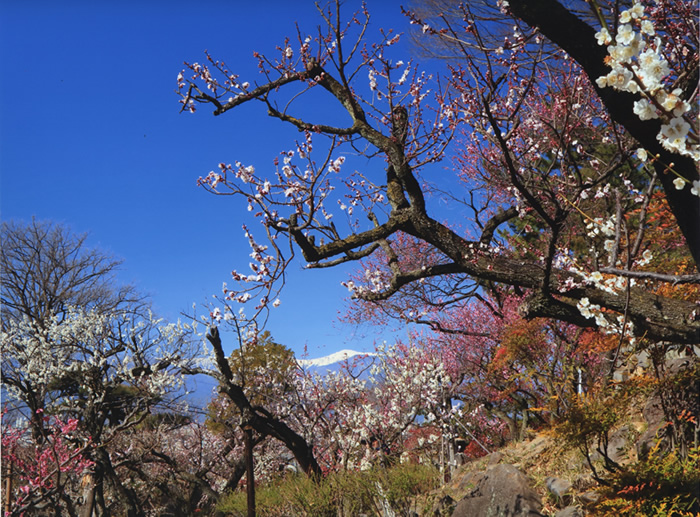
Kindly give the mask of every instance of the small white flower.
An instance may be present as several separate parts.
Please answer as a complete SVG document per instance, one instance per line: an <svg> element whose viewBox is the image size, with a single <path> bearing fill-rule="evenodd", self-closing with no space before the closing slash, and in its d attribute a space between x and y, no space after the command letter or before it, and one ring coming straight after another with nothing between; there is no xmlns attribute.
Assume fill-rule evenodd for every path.
<svg viewBox="0 0 700 517"><path fill-rule="evenodd" d="M668 62L662 57L657 54L654 50L648 49L640 54L638 60L640 68L638 74L644 85L650 91L654 91L661 87L661 80L670 73L670 68Z"/></svg>
<svg viewBox="0 0 700 517"><path fill-rule="evenodd" d="M624 24L619 27L615 40L618 43L624 45L629 45L633 40L635 35L631 25L627 24Z"/></svg>
<svg viewBox="0 0 700 517"><path fill-rule="evenodd" d="M646 99L640 99L634 103L633 112L642 120L648 120L658 118L658 115L654 106Z"/></svg>
<svg viewBox="0 0 700 517"><path fill-rule="evenodd" d="M679 177L677 177L673 182L674 185L677 190L681 190L684 188L685 184L685 180Z"/></svg>
<svg viewBox="0 0 700 517"><path fill-rule="evenodd" d="M607 76L607 85L619 90L626 91L630 88L630 84L635 84L633 80L633 75L631 71L619 66L611 71Z"/></svg>
<svg viewBox="0 0 700 517"><path fill-rule="evenodd" d="M642 33L646 34L651 36L655 34L655 33L652 22L648 20L645 20L641 22L641 29Z"/></svg>
<svg viewBox="0 0 700 517"><path fill-rule="evenodd" d="M376 73L374 70L370 70L368 74L369 80L369 85L371 90L376 90L377 86L376 77Z"/></svg>
<svg viewBox="0 0 700 517"><path fill-rule="evenodd" d="M642 148L638 148L636 152L637 157L640 161L645 162L646 162L648 158L648 154L646 150Z"/></svg>
<svg viewBox="0 0 700 517"><path fill-rule="evenodd" d="M694 180L692 184L691 193L696 196L700 197L700 180Z"/></svg>
<svg viewBox="0 0 700 517"><path fill-rule="evenodd" d="M662 125L661 130L657 138L661 141L664 146L671 149L681 149L685 147L685 140L689 130L690 130L690 126L682 117L676 117L669 122L671 123Z"/></svg>
<svg viewBox="0 0 700 517"><path fill-rule="evenodd" d="M609 32L606 28L602 28L599 32L596 33L596 38L599 45L606 45L612 42L612 39Z"/></svg>
<svg viewBox="0 0 700 517"><path fill-rule="evenodd" d="M633 7L628 10L627 12L628 12L632 19L639 19L643 17L644 15L644 8L642 4L638 2L636 2Z"/></svg>

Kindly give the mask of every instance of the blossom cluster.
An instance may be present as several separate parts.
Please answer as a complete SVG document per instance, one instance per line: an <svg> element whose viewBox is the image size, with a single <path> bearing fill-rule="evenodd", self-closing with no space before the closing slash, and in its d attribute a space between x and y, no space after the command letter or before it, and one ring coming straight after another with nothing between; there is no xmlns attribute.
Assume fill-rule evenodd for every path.
<svg viewBox="0 0 700 517"><path fill-rule="evenodd" d="M33 504L45 497L50 498L53 491L59 491L66 494L70 492L72 488L76 488L80 477L91 469L95 463L86 457L85 451L90 441L89 436L84 440L76 439L79 423L78 419L70 418L64 421L57 417L46 416L41 409L37 414L46 426L45 441L40 445L34 446L28 437L30 428L22 425L14 427L7 424L7 409L3 412L2 435L2 448L3 472L9 472L18 478L18 493L13 505L17 512L31 509ZM11 494L5 494L6 501L10 502Z"/></svg>
<svg viewBox="0 0 700 517"><path fill-rule="evenodd" d="M188 365L190 360L186 353L185 344L190 328L182 324L165 324L151 315L145 319L135 320L132 314L121 312L102 312L69 306L65 313L55 314L46 322L36 322L25 316L22 320L11 320L0 334L0 346L3 352L4 372L13 377L13 382L7 383L6 388L11 396L22 401L27 395L20 386L32 386L35 391L33 397L40 399L47 397L52 385L75 383L75 392L91 402L90 406L97 410L106 402L104 393L110 390L109 386L130 385L137 387L143 400L157 401L183 387L183 377L178 373L180 368ZM67 388L67 396L55 392L51 399L54 411L78 411L82 402Z"/></svg>
<svg viewBox="0 0 700 517"><path fill-rule="evenodd" d="M640 99L634 103L634 112L642 120L661 119L662 125L657 138L664 147L670 151L693 158L696 162L700 161L700 147L697 134L692 128L692 121L686 118L691 109L690 103L682 98L683 90L679 88L669 89L669 79L673 74L671 67L663 52L664 46L661 38L656 35L654 25L645 13L645 8L641 3L635 2L632 7L621 12L615 37L604 27L595 35L599 44L607 46L608 63L612 70L606 75L595 80L599 87L611 87L618 90L640 95ZM699 189L700 185L693 185L694 189Z"/></svg>

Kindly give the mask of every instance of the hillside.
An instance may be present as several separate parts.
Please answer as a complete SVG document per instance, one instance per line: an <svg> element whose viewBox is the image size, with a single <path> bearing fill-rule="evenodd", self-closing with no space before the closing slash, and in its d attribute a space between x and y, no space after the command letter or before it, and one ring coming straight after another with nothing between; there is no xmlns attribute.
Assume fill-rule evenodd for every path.
<svg viewBox="0 0 700 517"><path fill-rule="evenodd" d="M697 441L697 421L688 416L695 429L695 440L684 459L683 446L665 433L668 428L659 391L647 392L640 389L628 397L619 397L627 401L614 409L620 418L606 430L599 428L597 436L588 436L591 466L584 455L582 443L574 444L569 425L569 440L565 439L567 423L530 433L526 440L510 444L492 453L455 469L449 481L427 498L418 511L418 515L449 515L453 517L464 517L486 515L513 516L545 516L568 517L620 515L700 516L700 454ZM676 384L678 400L685 400L687 413L697 414L697 370L688 377L690 384ZM689 359L677 359L668 364L670 372L683 375L697 368L697 361ZM643 386L644 378L628 381ZM586 424L579 421L582 431Z"/></svg>

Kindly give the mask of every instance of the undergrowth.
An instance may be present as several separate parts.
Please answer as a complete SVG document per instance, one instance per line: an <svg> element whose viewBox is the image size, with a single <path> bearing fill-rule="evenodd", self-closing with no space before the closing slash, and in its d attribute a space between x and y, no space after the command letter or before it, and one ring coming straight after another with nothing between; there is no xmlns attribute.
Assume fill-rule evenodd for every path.
<svg viewBox="0 0 700 517"><path fill-rule="evenodd" d="M317 482L310 478L302 475L290 475L265 486L256 487L256 515L263 517L329 517L367 515L383 515L384 508L391 508L397 517L411 514L417 495L428 493L439 486L439 473L434 467L414 464L406 464L384 469L380 468L358 472L349 471L332 473ZM246 516L246 491L235 491L224 497L216 508L230 517Z"/></svg>

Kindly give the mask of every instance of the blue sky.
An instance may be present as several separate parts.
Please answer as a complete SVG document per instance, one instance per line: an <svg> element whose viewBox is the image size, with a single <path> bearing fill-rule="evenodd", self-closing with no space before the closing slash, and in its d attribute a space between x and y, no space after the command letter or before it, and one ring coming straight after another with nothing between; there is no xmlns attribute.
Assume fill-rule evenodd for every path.
<svg viewBox="0 0 700 517"><path fill-rule="evenodd" d="M156 311L169 320L218 294L233 269L246 270L249 250L240 228L246 207L229 198L212 196L195 186L197 178L215 168L217 163L236 161L265 167L292 142L290 130L267 118L257 105L216 118L203 108L194 115L180 113L174 89L183 61L203 61L205 48L239 72L242 79L257 77L252 51L272 51L287 34L293 37L295 20L311 31L318 23L312 1L208 2L197 5L182 1L12 1L0 3L0 173L0 214L3 220L39 218L65 223L76 232L90 232L89 244L104 249L124 260L120 278L152 296ZM373 344L372 329L361 329L358 336L354 328L334 323L348 291L339 284L345 278L342 270L302 271L300 266L292 269L280 307L274 311L268 327L276 339L300 354L307 344L311 358L349 347L369 351ZM384 26L407 31L407 20L400 14L399 1L369 0L375 31ZM360 3L347 0L345 7L347 13Z"/></svg>

